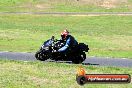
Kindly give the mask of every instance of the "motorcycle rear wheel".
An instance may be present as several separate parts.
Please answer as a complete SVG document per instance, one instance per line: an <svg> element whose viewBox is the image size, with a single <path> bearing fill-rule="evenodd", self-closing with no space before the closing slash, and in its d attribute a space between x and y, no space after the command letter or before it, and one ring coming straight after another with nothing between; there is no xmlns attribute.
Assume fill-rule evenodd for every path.
<svg viewBox="0 0 132 88"><path fill-rule="evenodd" d="M79 64L83 62L86 58L86 54L83 52L82 54L72 57L72 63L77 64Z"/></svg>

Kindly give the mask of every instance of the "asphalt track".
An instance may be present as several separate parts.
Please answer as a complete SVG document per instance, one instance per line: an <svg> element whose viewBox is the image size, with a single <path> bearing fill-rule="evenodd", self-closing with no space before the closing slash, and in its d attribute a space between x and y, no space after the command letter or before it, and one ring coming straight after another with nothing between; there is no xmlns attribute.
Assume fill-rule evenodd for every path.
<svg viewBox="0 0 132 88"><path fill-rule="evenodd" d="M128 59L124 58L125 59L121 58L111 58L97 57L87 57L87 59L82 63L85 65L89 65L102 66L106 66L121 67L130 67L131 69L132 65L132 59ZM0 58L3 59L17 60L28 61L36 61L35 56L34 58L34 53L24 53L20 52L22 53L18 52L0 52ZM67 61L68 62L60 61L58 62L61 63L70 63L70 60L69 62ZM51 63L51 60L48 60L45 62L50 61Z"/></svg>
<svg viewBox="0 0 132 88"><path fill-rule="evenodd" d="M132 15L132 12L0 12L0 14L30 14L43 15Z"/></svg>

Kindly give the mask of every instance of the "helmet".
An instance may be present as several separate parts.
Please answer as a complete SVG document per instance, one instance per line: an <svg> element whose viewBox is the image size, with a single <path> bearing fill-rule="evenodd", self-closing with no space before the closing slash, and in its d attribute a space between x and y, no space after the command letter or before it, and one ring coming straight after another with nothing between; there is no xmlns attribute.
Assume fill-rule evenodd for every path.
<svg viewBox="0 0 132 88"><path fill-rule="evenodd" d="M69 35L69 34L68 30L64 30L61 34L62 39L66 39L67 35Z"/></svg>

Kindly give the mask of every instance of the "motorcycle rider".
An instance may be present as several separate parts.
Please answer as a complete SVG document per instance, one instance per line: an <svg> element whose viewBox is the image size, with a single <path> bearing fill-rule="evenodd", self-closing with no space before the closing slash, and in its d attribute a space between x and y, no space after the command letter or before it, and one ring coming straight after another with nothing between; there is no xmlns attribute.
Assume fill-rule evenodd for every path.
<svg viewBox="0 0 132 88"><path fill-rule="evenodd" d="M73 50L76 46L77 44L78 46L78 42L76 41L74 37L69 34L68 30L65 29L61 34L61 40L64 41L65 41L65 45L57 51L59 52L63 52L61 53L65 52L64 53L69 49Z"/></svg>

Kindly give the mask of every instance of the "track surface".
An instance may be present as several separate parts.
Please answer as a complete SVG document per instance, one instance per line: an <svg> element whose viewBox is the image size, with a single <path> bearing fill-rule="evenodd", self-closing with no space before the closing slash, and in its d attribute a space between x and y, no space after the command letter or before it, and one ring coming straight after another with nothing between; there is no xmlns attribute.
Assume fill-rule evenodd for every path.
<svg viewBox="0 0 132 88"><path fill-rule="evenodd" d="M107 66L122 67L132 67L132 59L128 59L114 58L110 58L96 57L87 57L87 59L82 63L86 65L92 65L103 66ZM11 52L0 52L0 58L13 60L17 60L30 61L36 61L35 56L34 58L34 53L25 53ZM66 62L64 63L68 63L70 62Z"/></svg>
<svg viewBox="0 0 132 88"><path fill-rule="evenodd" d="M45 15L132 15L132 12L0 12L0 14L32 14Z"/></svg>

